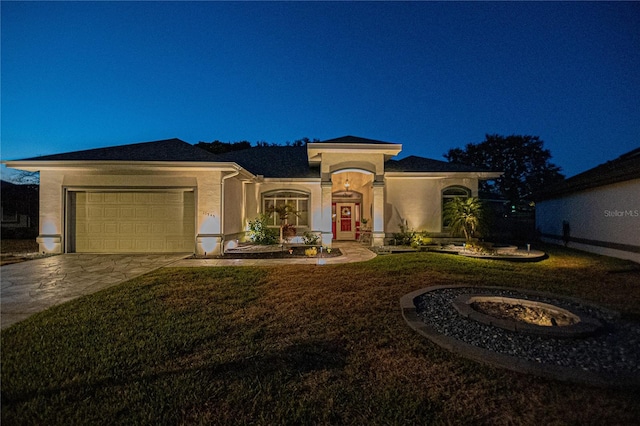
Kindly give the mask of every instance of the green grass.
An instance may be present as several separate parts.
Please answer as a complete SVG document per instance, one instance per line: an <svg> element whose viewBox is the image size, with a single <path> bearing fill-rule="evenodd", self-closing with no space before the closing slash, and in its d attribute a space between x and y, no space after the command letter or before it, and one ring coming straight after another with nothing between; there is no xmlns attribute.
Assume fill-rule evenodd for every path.
<svg viewBox="0 0 640 426"><path fill-rule="evenodd" d="M488 367L461 358L437 347L407 327L400 313L399 298L408 292L431 285L500 285L547 291L584 298L618 310L628 317L640 318L640 267L633 263L549 247L551 258L540 263L520 264L426 253L379 256L371 262L334 266L292 266L257 268L233 268L163 269L93 295L48 310L2 331L2 424L367 424L634 424L640 416L640 402L633 390L604 389L559 382Z"/></svg>

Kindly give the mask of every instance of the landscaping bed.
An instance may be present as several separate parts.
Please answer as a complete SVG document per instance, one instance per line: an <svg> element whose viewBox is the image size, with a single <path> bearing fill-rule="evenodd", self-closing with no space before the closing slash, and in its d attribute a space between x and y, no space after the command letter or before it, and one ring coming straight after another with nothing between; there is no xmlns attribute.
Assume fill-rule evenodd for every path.
<svg viewBox="0 0 640 426"><path fill-rule="evenodd" d="M288 246L272 245L263 245L247 244L231 249L227 249L223 255L195 255L191 257L195 259L215 258L224 259L276 259L299 258L330 258L342 256L340 249L334 248L328 250L319 246L293 245Z"/></svg>

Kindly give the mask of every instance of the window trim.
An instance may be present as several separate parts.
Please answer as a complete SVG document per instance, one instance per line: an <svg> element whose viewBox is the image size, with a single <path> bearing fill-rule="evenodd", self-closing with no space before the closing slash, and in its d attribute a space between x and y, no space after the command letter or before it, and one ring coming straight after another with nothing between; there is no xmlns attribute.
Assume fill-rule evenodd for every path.
<svg viewBox="0 0 640 426"><path fill-rule="evenodd" d="M302 201L306 202L306 210L301 210L306 213L306 223L300 223L300 217L294 214L295 222L293 224L290 217L287 222L297 228L310 228L310 206L311 196L310 192L294 189L284 189L271 190L261 194L261 212L266 215L267 211L267 200L273 200L273 205L277 205L277 200L287 200L284 202L295 201L296 205L296 210L301 211L299 207L299 202ZM275 214L271 217L267 226L271 228L279 228L280 224ZM280 194L287 194L287 196L277 196ZM292 198L292 194L297 196L293 197Z"/></svg>

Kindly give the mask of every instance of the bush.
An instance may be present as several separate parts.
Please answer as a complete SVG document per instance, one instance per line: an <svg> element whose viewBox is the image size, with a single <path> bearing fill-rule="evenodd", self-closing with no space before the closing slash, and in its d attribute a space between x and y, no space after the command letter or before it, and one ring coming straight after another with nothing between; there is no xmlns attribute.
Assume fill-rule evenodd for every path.
<svg viewBox="0 0 640 426"><path fill-rule="evenodd" d="M427 231L423 231L418 233L413 233L413 236L412 236L410 245L415 248L432 244L433 240L430 235Z"/></svg>
<svg viewBox="0 0 640 426"><path fill-rule="evenodd" d="M496 250L493 247L492 243L476 241L471 241L466 243L466 249L473 253L484 254L496 254Z"/></svg>
<svg viewBox="0 0 640 426"><path fill-rule="evenodd" d="M319 244L320 238L318 235L313 233L309 231L305 231L303 237L303 243L306 245L315 245Z"/></svg>
<svg viewBox="0 0 640 426"><path fill-rule="evenodd" d="M408 229L403 221L399 224L400 232L396 233L393 233L393 237L394 245L399 246L397 245L404 246L410 246L416 234L413 230Z"/></svg>
<svg viewBox="0 0 640 426"><path fill-rule="evenodd" d="M275 230L267 226L268 221L269 217L263 214L253 221L249 221L249 237L251 241L257 244L265 245L276 244L278 241L278 232Z"/></svg>

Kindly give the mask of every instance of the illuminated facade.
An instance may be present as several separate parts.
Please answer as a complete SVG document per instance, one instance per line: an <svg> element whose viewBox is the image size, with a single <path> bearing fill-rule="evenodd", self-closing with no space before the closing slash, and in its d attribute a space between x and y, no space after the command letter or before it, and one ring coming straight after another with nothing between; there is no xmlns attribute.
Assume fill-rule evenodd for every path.
<svg viewBox="0 0 640 426"><path fill-rule="evenodd" d="M402 145L349 136L300 146L253 147L245 150L215 155L176 139L89 150L6 162L8 167L31 171L40 171L40 250L44 252L79 252L102 253L171 252L220 253L228 245L244 240L248 222L282 204L294 205L298 215L287 220L297 228L297 241L304 232L311 232L321 237L323 245L330 245L335 240L358 240L366 232L372 245L380 245L401 226L438 235L448 235L442 221L442 204L451 190L462 191L476 197L479 180L498 177L499 173L413 156L398 160L392 159L402 151ZM280 225L276 217L270 226Z"/></svg>

